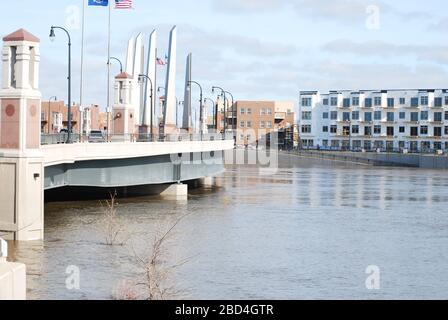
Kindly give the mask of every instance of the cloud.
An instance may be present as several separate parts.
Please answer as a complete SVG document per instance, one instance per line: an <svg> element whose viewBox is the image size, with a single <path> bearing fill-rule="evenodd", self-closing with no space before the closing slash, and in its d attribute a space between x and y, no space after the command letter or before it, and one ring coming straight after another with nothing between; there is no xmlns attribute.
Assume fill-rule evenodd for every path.
<svg viewBox="0 0 448 320"><path fill-rule="evenodd" d="M224 0L214 0L212 6L215 11L236 14L246 13L265 12L277 9L283 6L287 1L281 0Z"/></svg>
<svg viewBox="0 0 448 320"><path fill-rule="evenodd" d="M423 61L441 64L445 64L448 63L448 46L434 45L418 45L396 44L380 41L356 42L349 40L342 39L330 42L322 46L323 50L333 53L344 54L350 54L362 57L370 56L371 57L392 57L415 56L418 61Z"/></svg>

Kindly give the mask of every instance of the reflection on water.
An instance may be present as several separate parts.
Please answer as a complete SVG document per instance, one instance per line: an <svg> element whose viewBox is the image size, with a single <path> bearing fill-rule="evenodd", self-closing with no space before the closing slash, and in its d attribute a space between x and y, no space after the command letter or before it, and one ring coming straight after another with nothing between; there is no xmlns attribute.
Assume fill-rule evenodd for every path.
<svg viewBox="0 0 448 320"><path fill-rule="evenodd" d="M217 180L221 188L210 190L193 190L186 202L164 201L158 198L120 199L119 216L133 235L132 242L126 246L110 247L102 245L102 235L95 224L86 224L102 214L99 202L53 203L45 205L45 242L17 243L13 251L16 259L26 263L28 267L29 299L109 299L114 288L122 279L134 279L136 271L133 261L133 250L141 252L148 248L156 228L186 213L192 213L179 226L169 244L170 259L177 260L189 257L194 257L174 274L173 283L182 290L182 298L213 299L238 299L273 298L277 299L354 298L448 298L448 210L448 172L356 166L291 157L281 159L281 168L272 176L260 175L256 166L233 166ZM370 291L365 288L366 268L372 264L381 268L381 291ZM66 268L71 264L81 269L81 291L66 290Z"/></svg>

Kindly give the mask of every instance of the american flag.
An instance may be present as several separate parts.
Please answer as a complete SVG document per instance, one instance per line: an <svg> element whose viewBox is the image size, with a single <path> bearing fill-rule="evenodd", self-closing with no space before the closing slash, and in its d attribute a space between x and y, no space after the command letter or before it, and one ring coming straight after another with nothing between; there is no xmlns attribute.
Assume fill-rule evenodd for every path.
<svg viewBox="0 0 448 320"><path fill-rule="evenodd" d="M133 0L115 0L115 9L132 9L132 6Z"/></svg>

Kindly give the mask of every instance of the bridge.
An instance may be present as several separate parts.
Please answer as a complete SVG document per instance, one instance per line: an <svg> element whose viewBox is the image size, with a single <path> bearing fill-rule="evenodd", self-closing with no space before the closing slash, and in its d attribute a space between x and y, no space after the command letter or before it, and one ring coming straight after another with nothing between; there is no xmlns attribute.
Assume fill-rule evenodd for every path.
<svg viewBox="0 0 448 320"><path fill-rule="evenodd" d="M4 44L2 52L3 72L3 81L0 93L0 180L4 189L0 194L0 236L7 239L24 241L44 239L44 191L65 187L89 187L106 188L140 186L154 186L153 190L170 195L187 195L187 186L183 182L219 175L224 169L224 151L234 149L234 139L223 134L198 134L183 133L172 123L173 115L167 115L162 134L156 138L151 134L151 139L137 139L142 133L135 134L133 96L140 91L135 85L135 77L123 72L116 79L116 101L113 112L113 125L115 129L104 143L73 142L60 144L61 140L41 136L41 95L39 89L39 64L40 60L39 39L25 30L21 29L3 38ZM164 112L168 114L171 110L167 106Z"/></svg>

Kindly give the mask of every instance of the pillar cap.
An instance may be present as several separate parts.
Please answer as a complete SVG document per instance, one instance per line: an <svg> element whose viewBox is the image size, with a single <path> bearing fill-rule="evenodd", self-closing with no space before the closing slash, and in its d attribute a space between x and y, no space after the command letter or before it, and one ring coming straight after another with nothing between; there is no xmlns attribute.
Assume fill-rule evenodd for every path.
<svg viewBox="0 0 448 320"><path fill-rule="evenodd" d="M40 41L40 39L35 36L24 29L20 29L8 35L3 38L3 41L7 42L18 41L26 41L39 43Z"/></svg>
<svg viewBox="0 0 448 320"><path fill-rule="evenodd" d="M114 78L117 79L132 79L133 77L127 73L125 72L123 72L119 74Z"/></svg>

